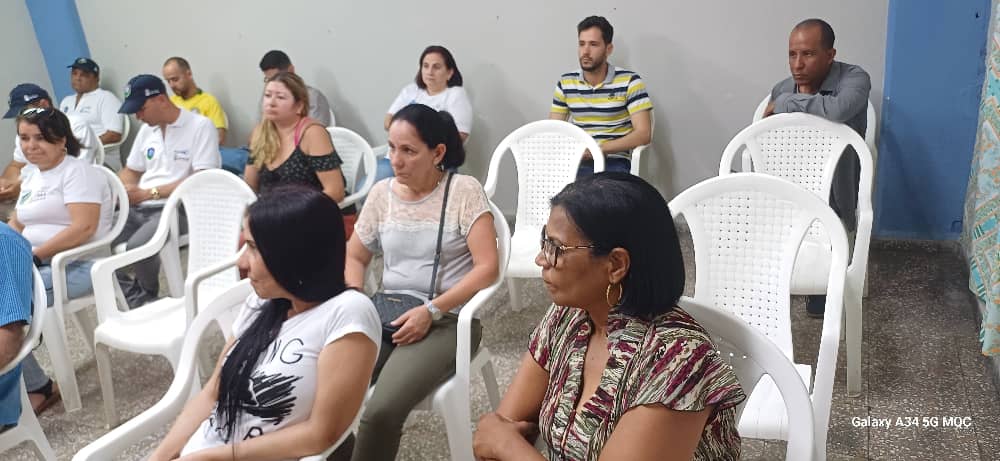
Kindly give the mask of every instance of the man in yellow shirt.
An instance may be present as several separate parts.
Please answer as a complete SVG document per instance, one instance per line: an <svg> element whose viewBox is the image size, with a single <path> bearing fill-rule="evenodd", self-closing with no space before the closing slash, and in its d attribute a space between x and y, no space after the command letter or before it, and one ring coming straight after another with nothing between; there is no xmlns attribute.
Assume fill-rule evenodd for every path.
<svg viewBox="0 0 1000 461"><path fill-rule="evenodd" d="M170 99L175 105L204 116L211 120L218 131L219 145L223 145L228 125L228 119L224 111L216 98L198 87L194 82L190 66L186 59L179 57L171 57L163 64L163 76L173 93Z"/></svg>

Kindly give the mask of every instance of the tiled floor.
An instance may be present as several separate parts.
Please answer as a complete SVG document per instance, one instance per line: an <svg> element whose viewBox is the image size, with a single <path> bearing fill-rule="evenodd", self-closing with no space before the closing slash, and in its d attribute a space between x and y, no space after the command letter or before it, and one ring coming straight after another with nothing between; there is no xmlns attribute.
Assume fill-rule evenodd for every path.
<svg viewBox="0 0 1000 461"><path fill-rule="evenodd" d="M859 398L847 398L844 385L845 347L841 347L827 447L828 459L1000 460L1000 397L984 357L979 354L977 338L979 328L973 299L967 290L961 259L951 250L935 246L876 243L871 251L870 296L865 299L863 393ZM92 354L84 352L79 332L69 327L84 404L82 411L66 415L60 406L42 416L41 423L61 459L69 459L75 451L104 432L100 393ZM542 284L528 282L526 298L530 307L519 313L506 312L507 294L500 294L484 320L484 341L497 357L496 369L503 389L508 385L524 350L526 338L548 303ZM165 359L113 352L114 376L120 411L126 418L153 404L165 390L171 375ZM435 460L448 458L443 422L433 413L413 412L406 425L400 460ZM802 298L793 303L796 356L799 363L814 363L821 321L805 317ZM744 440L744 459L783 459L783 443ZM476 377L473 385L474 415L481 415L488 407L482 382ZM158 439L152 436L121 459L139 459ZM1 459L25 460L34 459L25 446L1 455ZM858 427L857 422L868 418L889 419L889 427ZM48 363L43 346L37 355L44 366ZM954 427L950 418L959 418L962 427ZM690 264L693 260L688 244L686 256ZM693 289L693 275L687 284Z"/></svg>

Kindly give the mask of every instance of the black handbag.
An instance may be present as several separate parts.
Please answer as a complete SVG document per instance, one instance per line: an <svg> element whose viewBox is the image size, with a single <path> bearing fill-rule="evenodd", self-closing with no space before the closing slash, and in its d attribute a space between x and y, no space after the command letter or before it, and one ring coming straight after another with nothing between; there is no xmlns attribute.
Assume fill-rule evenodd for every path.
<svg viewBox="0 0 1000 461"><path fill-rule="evenodd" d="M371 299L377 310L382 326L382 337L384 342L392 344L392 335L400 328L390 324L408 310L426 303L434 297L438 269L440 260L446 207L453 173L449 172L446 182L443 199L434 260L431 279L427 301L411 295L400 293L390 293L378 292L373 295Z"/></svg>

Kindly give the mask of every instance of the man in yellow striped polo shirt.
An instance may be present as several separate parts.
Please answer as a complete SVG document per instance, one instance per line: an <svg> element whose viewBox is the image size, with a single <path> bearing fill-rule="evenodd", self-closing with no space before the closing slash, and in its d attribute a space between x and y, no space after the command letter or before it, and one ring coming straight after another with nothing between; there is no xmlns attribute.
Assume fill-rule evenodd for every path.
<svg viewBox="0 0 1000 461"><path fill-rule="evenodd" d="M163 76L173 93L170 99L175 105L205 117L212 121L218 132L219 144L223 145L228 127L228 119L218 100L211 94L202 90L194 82L190 65L186 59L179 57L170 57L163 65Z"/></svg>
<svg viewBox="0 0 1000 461"><path fill-rule="evenodd" d="M563 74L555 88L550 114L550 119L567 120L587 131L600 145L605 156L605 170L630 172L630 151L637 146L649 144L651 136L651 111L653 107L643 82L637 73L610 65L607 60L613 50L613 27L603 16L589 16L578 24L578 54L580 69ZM593 160L589 159L582 161L577 176L593 173Z"/></svg>

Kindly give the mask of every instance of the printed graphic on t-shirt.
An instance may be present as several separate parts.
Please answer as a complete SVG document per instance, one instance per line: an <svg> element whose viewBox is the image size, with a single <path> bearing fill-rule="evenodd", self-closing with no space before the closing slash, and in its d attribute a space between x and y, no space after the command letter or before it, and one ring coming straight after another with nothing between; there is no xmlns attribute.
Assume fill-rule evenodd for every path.
<svg viewBox="0 0 1000 461"><path fill-rule="evenodd" d="M178 161L185 161L190 159L190 154L189 150L175 150L174 153L174 159Z"/></svg>

